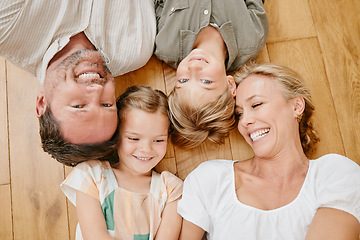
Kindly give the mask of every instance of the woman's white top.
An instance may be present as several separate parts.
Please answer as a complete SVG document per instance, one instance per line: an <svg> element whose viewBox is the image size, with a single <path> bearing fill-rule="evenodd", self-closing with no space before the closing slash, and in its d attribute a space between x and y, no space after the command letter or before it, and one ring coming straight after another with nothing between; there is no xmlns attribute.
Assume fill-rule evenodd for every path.
<svg viewBox="0 0 360 240"><path fill-rule="evenodd" d="M321 207L335 208L350 213L360 221L360 168L358 164L343 156L335 154L328 154L310 162L308 172L302 187L297 197L290 203L277 209L269 210L263 210L243 204L236 198L233 161L227 160L213 160L205 162L198 166L185 180L182 199L178 202L178 211L184 219L193 223L208 232L208 239L230 240L235 239L259 239L275 240L284 239L288 240L293 239L304 240L310 224L317 209Z"/></svg>

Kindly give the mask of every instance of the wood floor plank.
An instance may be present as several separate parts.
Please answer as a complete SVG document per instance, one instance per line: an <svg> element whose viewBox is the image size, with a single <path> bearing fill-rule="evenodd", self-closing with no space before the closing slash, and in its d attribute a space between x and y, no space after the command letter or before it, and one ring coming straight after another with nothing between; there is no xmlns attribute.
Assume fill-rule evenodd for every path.
<svg viewBox="0 0 360 240"><path fill-rule="evenodd" d="M145 85L165 92L165 85L163 73L162 66L161 62L154 56L152 56L148 63L143 67L137 70L115 78L116 84L116 96L118 96L125 91L126 88L133 85Z"/></svg>
<svg viewBox="0 0 360 240"><path fill-rule="evenodd" d="M360 0L337 1L333 0L328 1L322 0L317 1L309 1L315 23L328 77L332 94L334 98L334 101L342 137L344 142L346 155L353 160L360 164L360 72L360 14Z"/></svg>
<svg viewBox="0 0 360 240"><path fill-rule="evenodd" d="M341 138L336 114L322 58L320 47L316 38L310 38L284 42L282 42L268 45L269 56L272 62L280 63L293 69L299 73L304 79L307 85L311 90L313 102L316 108L314 118L315 127L321 140L317 147L317 151L311 154L310 157L315 158L328 153L333 153L344 154L343 142Z"/></svg>
<svg viewBox="0 0 360 240"><path fill-rule="evenodd" d="M311 14L310 8L307 0L294 0L290 1L278 0L273 0L269 1L265 1L265 9L267 13L269 21L270 29L267 43L269 43L297 39L311 37L316 36L316 33Z"/></svg>
<svg viewBox="0 0 360 240"><path fill-rule="evenodd" d="M67 199L66 198L67 206L68 222L69 230L70 240L75 240L76 229L78 222L76 210L76 207ZM73 167L65 166L65 178L69 175L74 168Z"/></svg>
<svg viewBox="0 0 360 240"><path fill-rule="evenodd" d="M179 178L184 180L187 175L201 163L213 159L227 159L232 160L231 149L229 138L225 138L225 143L221 145L209 142L204 142L198 147L191 149L187 149L175 147L175 155L178 173Z"/></svg>
<svg viewBox="0 0 360 240"><path fill-rule="evenodd" d="M0 184L10 184L9 164L8 141L8 126L7 121L8 117L7 112L7 97L6 74L6 66L4 58L0 58Z"/></svg>
<svg viewBox="0 0 360 240"><path fill-rule="evenodd" d="M6 184L8 185L0 185L0 235L0 239L9 240L13 239L12 236L12 224L11 203L11 199L10 184Z"/></svg>
<svg viewBox="0 0 360 240"><path fill-rule="evenodd" d="M64 179L64 170L62 165L53 159L41 149L39 133L38 132L38 121L35 116L35 103L36 95L40 87L39 82L27 72L23 71L11 64L8 64L9 114L9 132L10 136L11 176L13 215L13 223L14 239L68 239L69 236L68 229L65 197L60 190L59 185Z"/></svg>

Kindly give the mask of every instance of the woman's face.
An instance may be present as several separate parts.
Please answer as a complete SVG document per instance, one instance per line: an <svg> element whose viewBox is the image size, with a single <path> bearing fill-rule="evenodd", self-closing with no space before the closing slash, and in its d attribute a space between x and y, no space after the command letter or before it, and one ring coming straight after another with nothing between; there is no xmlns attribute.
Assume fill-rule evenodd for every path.
<svg viewBox="0 0 360 240"><path fill-rule="evenodd" d="M284 91L281 85L270 77L261 75L251 75L241 82L237 88L236 101L236 114L239 116L238 129L244 138L254 151L255 155L261 157L273 157L284 149L284 146L293 140L298 139L298 127L297 120L296 103L295 99L287 100L284 96Z"/></svg>

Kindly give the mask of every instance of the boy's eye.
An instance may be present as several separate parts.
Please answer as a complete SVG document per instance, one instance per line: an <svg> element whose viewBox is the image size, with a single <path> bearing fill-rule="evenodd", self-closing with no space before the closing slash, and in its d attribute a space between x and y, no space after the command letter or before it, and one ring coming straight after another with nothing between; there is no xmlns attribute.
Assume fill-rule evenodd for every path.
<svg viewBox="0 0 360 240"><path fill-rule="evenodd" d="M188 82L188 79L180 79L179 81L180 83L184 83Z"/></svg>
<svg viewBox="0 0 360 240"><path fill-rule="evenodd" d="M210 84L212 82L210 80L204 79L201 81L205 84Z"/></svg>
<svg viewBox="0 0 360 240"><path fill-rule="evenodd" d="M80 105L73 105L72 108L75 108L80 109L84 107L84 105L82 104L78 104Z"/></svg>

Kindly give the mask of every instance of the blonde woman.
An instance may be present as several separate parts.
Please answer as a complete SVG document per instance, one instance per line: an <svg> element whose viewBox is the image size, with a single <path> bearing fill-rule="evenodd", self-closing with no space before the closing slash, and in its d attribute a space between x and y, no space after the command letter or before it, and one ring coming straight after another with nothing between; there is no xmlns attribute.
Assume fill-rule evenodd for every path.
<svg viewBox="0 0 360 240"><path fill-rule="evenodd" d="M358 239L360 231L360 167L354 162L343 156L335 154L327 154L315 160L307 158L306 153L318 140L310 122L314 108L309 90L304 86L299 75L285 67L268 64L259 65L253 64L244 67L242 72L237 77L236 114L238 118L238 130L256 154L253 158L243 161L214 160L203 163L188 176L184 183L183 198L179 201L178 211L184 220L180 239L200 239L206 230L209 239L271 239L275 240L306 239Z"/></svg>

